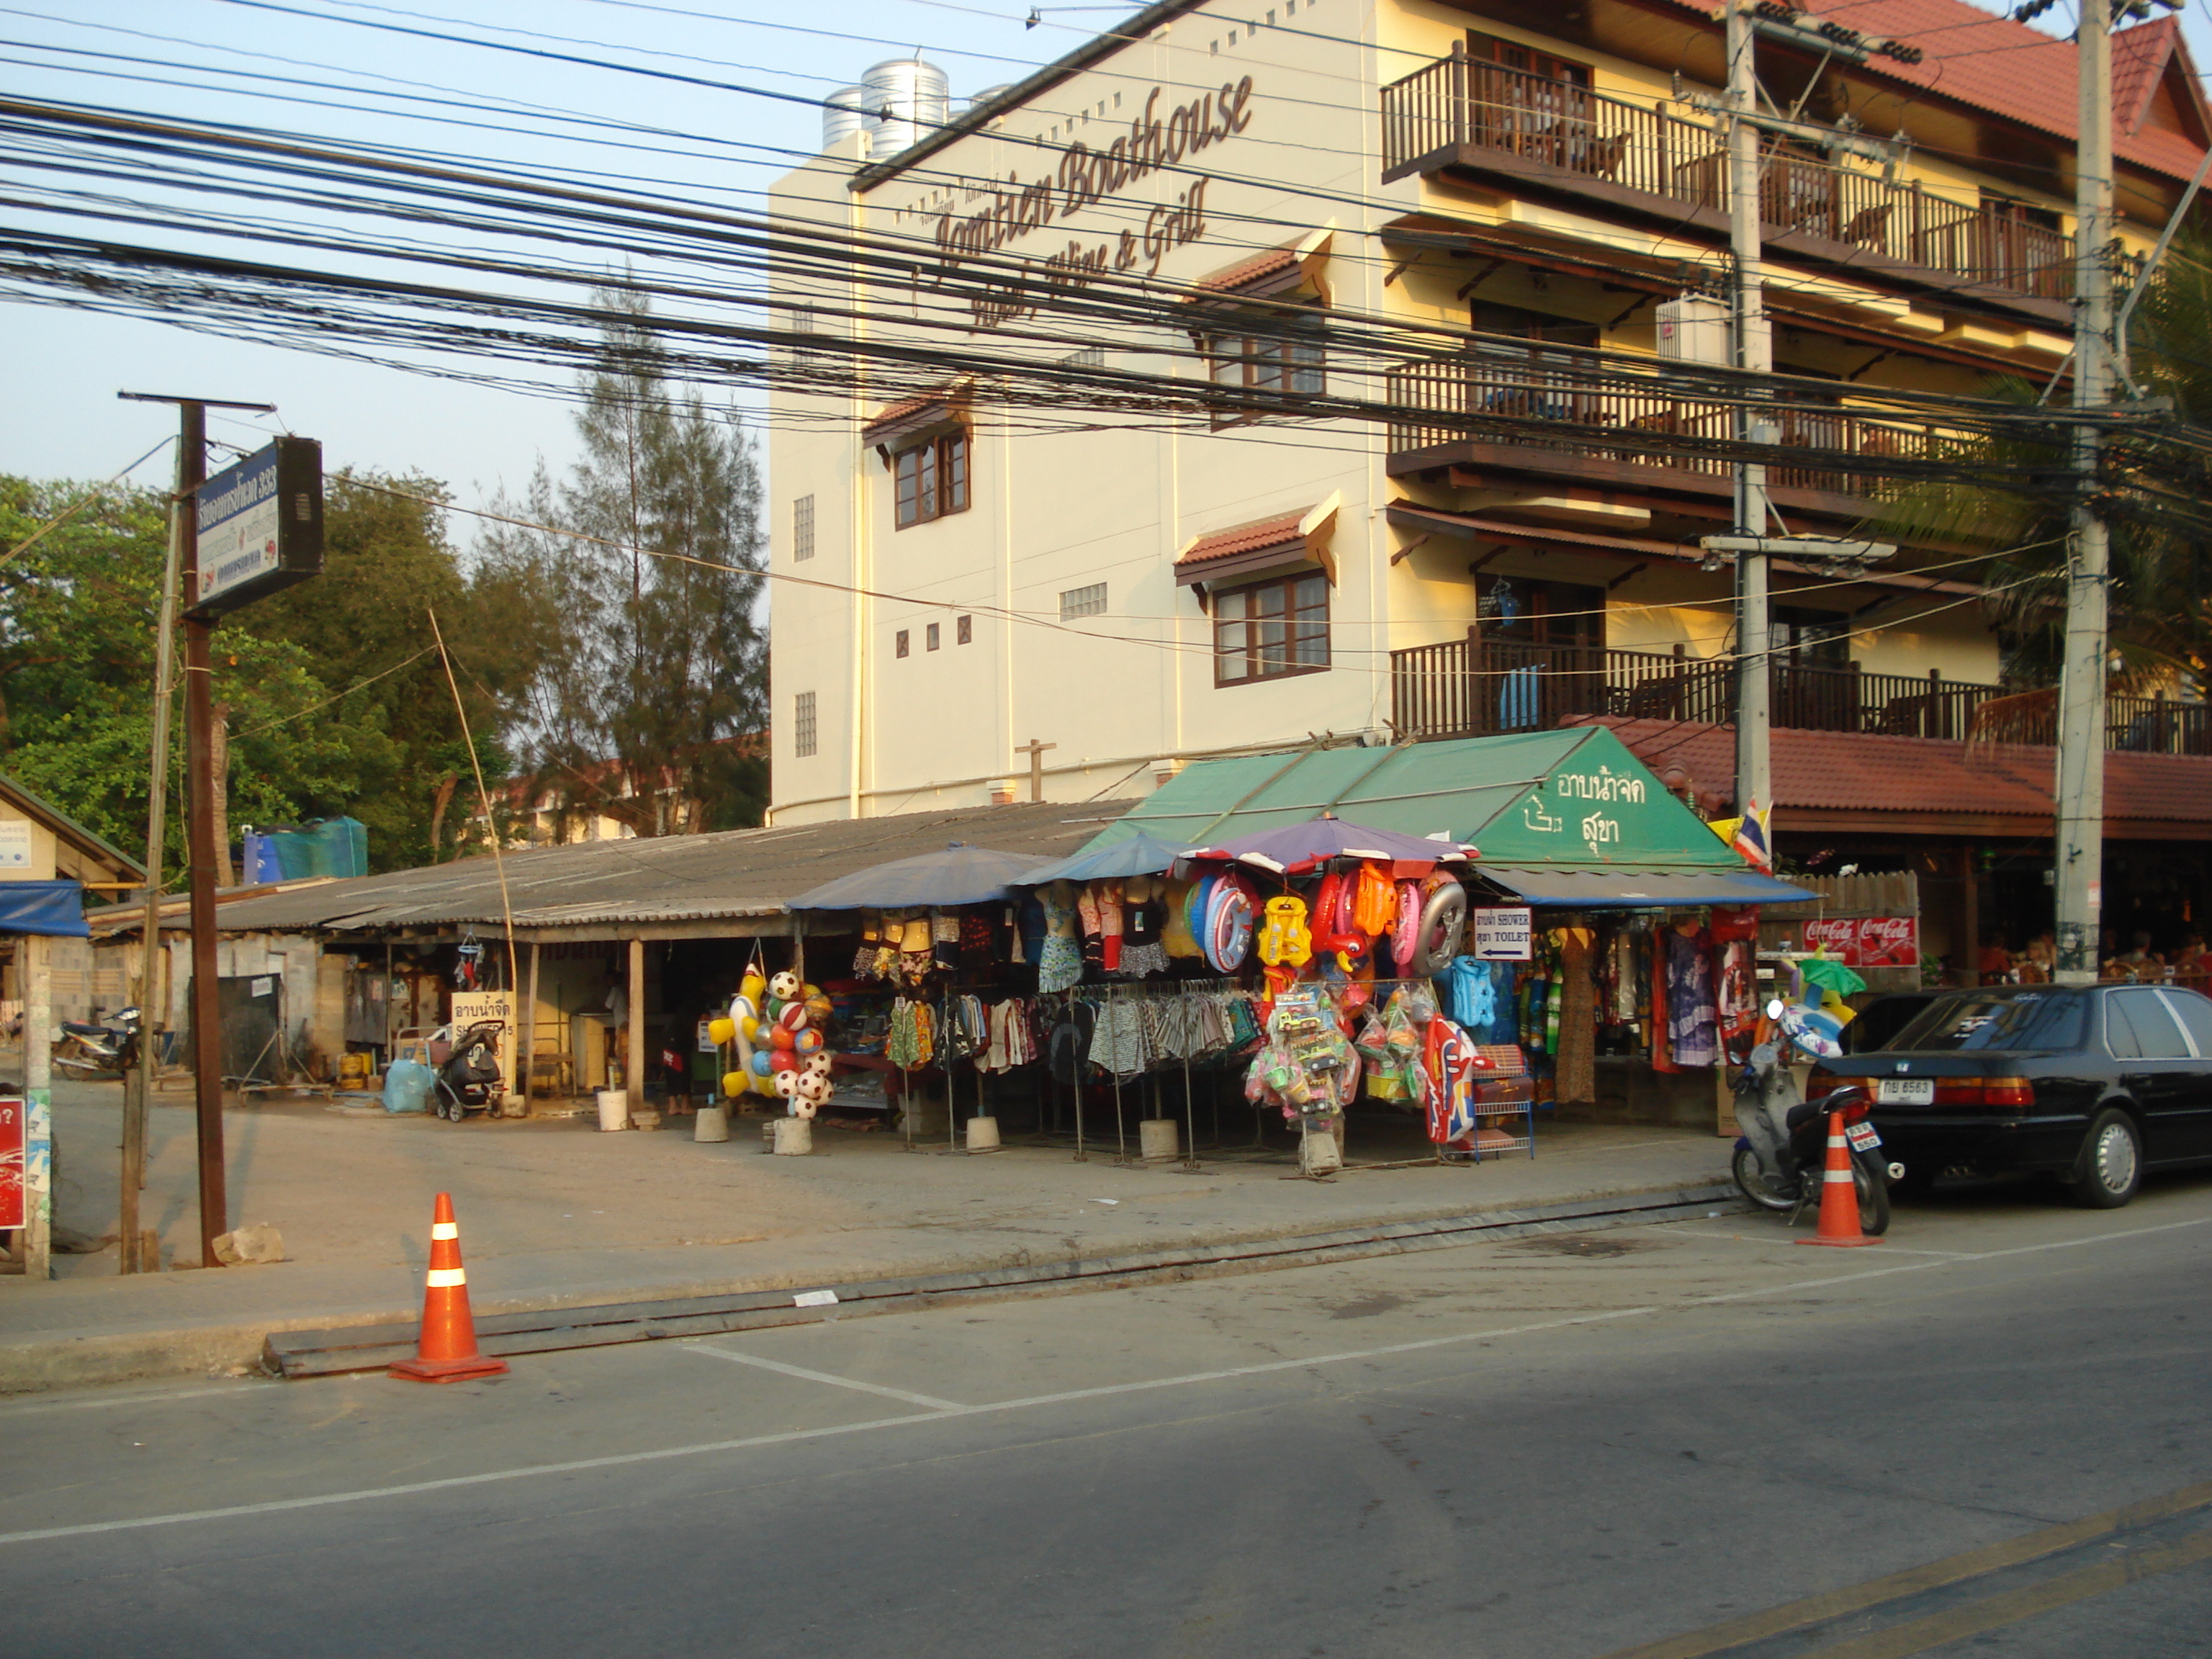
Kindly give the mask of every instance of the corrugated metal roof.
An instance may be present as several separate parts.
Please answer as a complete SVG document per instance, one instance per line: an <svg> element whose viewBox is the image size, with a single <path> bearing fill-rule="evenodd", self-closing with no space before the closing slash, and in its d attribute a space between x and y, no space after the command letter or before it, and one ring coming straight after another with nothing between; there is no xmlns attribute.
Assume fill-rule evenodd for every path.
<svg viewBox="0 0 2212 1659"><path fill-rule="evenodd" d="M1194 763L1092 840L1099 847L1140 832L1191 847L1305 821L1326 810L1351 823L1422 836L1442 835L1477 846L1479 862L1601 870L1626 866L1741 871L1745 863L1664 787L1622 743L1602 726L1375 748L1348 747L1236 757Z"/></svg>
<svg viewBox="0 0 2212 1659"><path fill-rule="evenodd" d="M838 876L960 842L1008 851L1062 857L1122 814L1129 803L1115 801L951 809L791 827L572 845L509 853L502 860L517 928L641 926L781 915L785 899ZM502 919L499 873L491 857L477 856L451 864L340 881L227 903L219 915L225 933L308 931L373 932L468 924L498 927Z"/></svg>

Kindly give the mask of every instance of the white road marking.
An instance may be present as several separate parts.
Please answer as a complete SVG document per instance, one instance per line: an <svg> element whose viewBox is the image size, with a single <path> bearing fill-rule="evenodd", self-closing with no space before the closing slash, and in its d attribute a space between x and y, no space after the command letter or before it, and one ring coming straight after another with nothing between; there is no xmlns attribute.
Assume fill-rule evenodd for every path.
<svg viewBox="0 0 2212 1659"><path fill-rule="evenodd" d="M51 1411L119 1407L227 1395L241 1395L248 1392L277 1389L282 1386L273 1382L239 1382L152 1392L102 1395L94 1397L52 1401L36 1398L0 1405L0 1419Z"/></svg>
<svg viewBox="0 0 2212 1659"><path fill-rule="evenodd" d="M0 1546L254 1516L744 1450L940 1422L950 1418L1007 1413L1058 1404L1214 1382L1394 1356L1771 1296L1846 1286L1867 1280L2150 1236L2212 1224L2207 1218L1949 1258L1929 1259L1741 1291L1341 1352L1073 1390L880 1419L509 1468L417 1482L189 1511L2 1533Z"/></svg>
<svg viewBox="0 0 2212 1659"><path fill-rule="evenodd" d="M957 1402L804 1368L767 1358L708 1346L698 1341L682 1344L685 1352L696 1352L801 1379L860 1390L925 1407L937 1413L958 1412L969 1409Z"/></svg>

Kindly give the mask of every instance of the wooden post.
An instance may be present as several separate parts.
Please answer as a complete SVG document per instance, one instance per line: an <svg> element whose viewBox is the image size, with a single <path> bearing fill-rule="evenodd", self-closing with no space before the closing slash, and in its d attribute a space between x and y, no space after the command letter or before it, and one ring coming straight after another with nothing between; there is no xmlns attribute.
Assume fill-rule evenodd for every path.
<svg viewBox="0 0 2212 1659"><path fill-rule="evenodd" d="M23 992L24 1069L26 1130L23 1175L26 1226L23 1232L26 1277L36 1282L51 1278L52 1182L52 1179L51 1042L52 1026L50 946L44 936L25 935L19 938L18 952Z"/></svg>
<svg viewBox="0 0 2212 1659"><path fill-rule="evenodd" d="M634 1112L644 1109L645 1060L645 1004L646 987L645 941L634 936L628 942L627 974L627 1050L624 1077L629 1109Z"/></svg>
<svg viewBox="0 0 2212 1659"><path fill-rule="evenodd" d="M1057 744L1045 744L1033 738L1028 744L1017 746L1014 751L1018 754L1027 754L1030 758L1030 801L1040 802L1043 799L1043 771L1042 757L1045 752L1057 747Z"/></svg>
<svg viewBox="0 0 2212 1659"><path fill-rule="evenodd" d="M518 1091L523 1097L525 1115L528 1115L534 1056L536 1018L539 995L541 944L534 939L530 946L527 993L520 1013L518 1042L520 1049Z"/></svg>
<svg viewBox="0 0 2212 1659"><path fill-rule="evenodd" d="M1960 963L1960 984L1970 988L1979 986L1980 921L1978 875L1974 866L1974 848L1970 844L1960 844L1958 860L1961 884L1960 917L1965 939Z"/></svg>

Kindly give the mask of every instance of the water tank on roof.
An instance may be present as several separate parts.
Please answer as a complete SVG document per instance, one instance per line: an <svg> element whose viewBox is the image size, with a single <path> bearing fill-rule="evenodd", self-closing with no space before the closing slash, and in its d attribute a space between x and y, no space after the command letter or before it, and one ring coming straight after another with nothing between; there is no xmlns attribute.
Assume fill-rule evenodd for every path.
<svg viewBox="0 0 2212 1659"><path fill-rule="evenodd" d="M823 147L826 150L854 134L868 129L872 124L865 108L866 90L856 85L833 92L823 102Z"/></svg>
<svg viewBox="0 0 2212 1659"><path fill-rule="evenodd" d="M949 82L944 70L917 58L882 62L863 74L864 110L874 123L871 151L878 157L893 156L939 130L949 118Z"/></svg>
<svg viewBox="0 0 2212 1659"><path fill-rule="evenodd" d="M1012 89L1013 83L1002 83L983 88L972 95L969 101L969 107L971 111L991 103Z"/></svg>

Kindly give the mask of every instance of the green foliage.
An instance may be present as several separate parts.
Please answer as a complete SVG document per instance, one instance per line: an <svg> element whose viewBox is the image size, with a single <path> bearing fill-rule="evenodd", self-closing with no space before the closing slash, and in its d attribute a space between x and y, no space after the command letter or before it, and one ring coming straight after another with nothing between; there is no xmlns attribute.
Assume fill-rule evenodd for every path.
<svg viewBox="0 0 2212 1659"><path fill-rule="evenodd" d="M507 507L509 516L573 533L501 526L486 532L479 582L538 618L523 722L537 784L573 813L608 815L643 836L758 823L767 799L766 764L750 743L765 720L765 642L757 617L762 589L761 481L753 441L735 419L669 382L644 302L623 290L602 290L600 301L623 317L605 331L599 366L582 381L586 402L577 420L586 456L557 483L541 465L524 502Z"/></svg>
<svg viewBox="0 0 2212 1659"><path fill-rule="evenodd" d="M434 605L447 635L489 778L503 777L512 766L501 738L530 628L512 592L469 582L443 532L442 487L429 480L338 474L327 483L325 573L228 617L212 637L213 700L229 728L228 817L233 830L350 813L368 824L373 869L428 861L433 799L441 779L469 773L451 696L432 645L426 612ZM0 767L134 856L145 847L158 592L167 538L165 495L150 489L109 489L0 569ZM0 548L15 546L88 493L84 485L0 477ZM173 706L167 842L172 876L182 858L185 745L180 696ZM470 784L449 815L447 845L472 811Z"/></svg>

